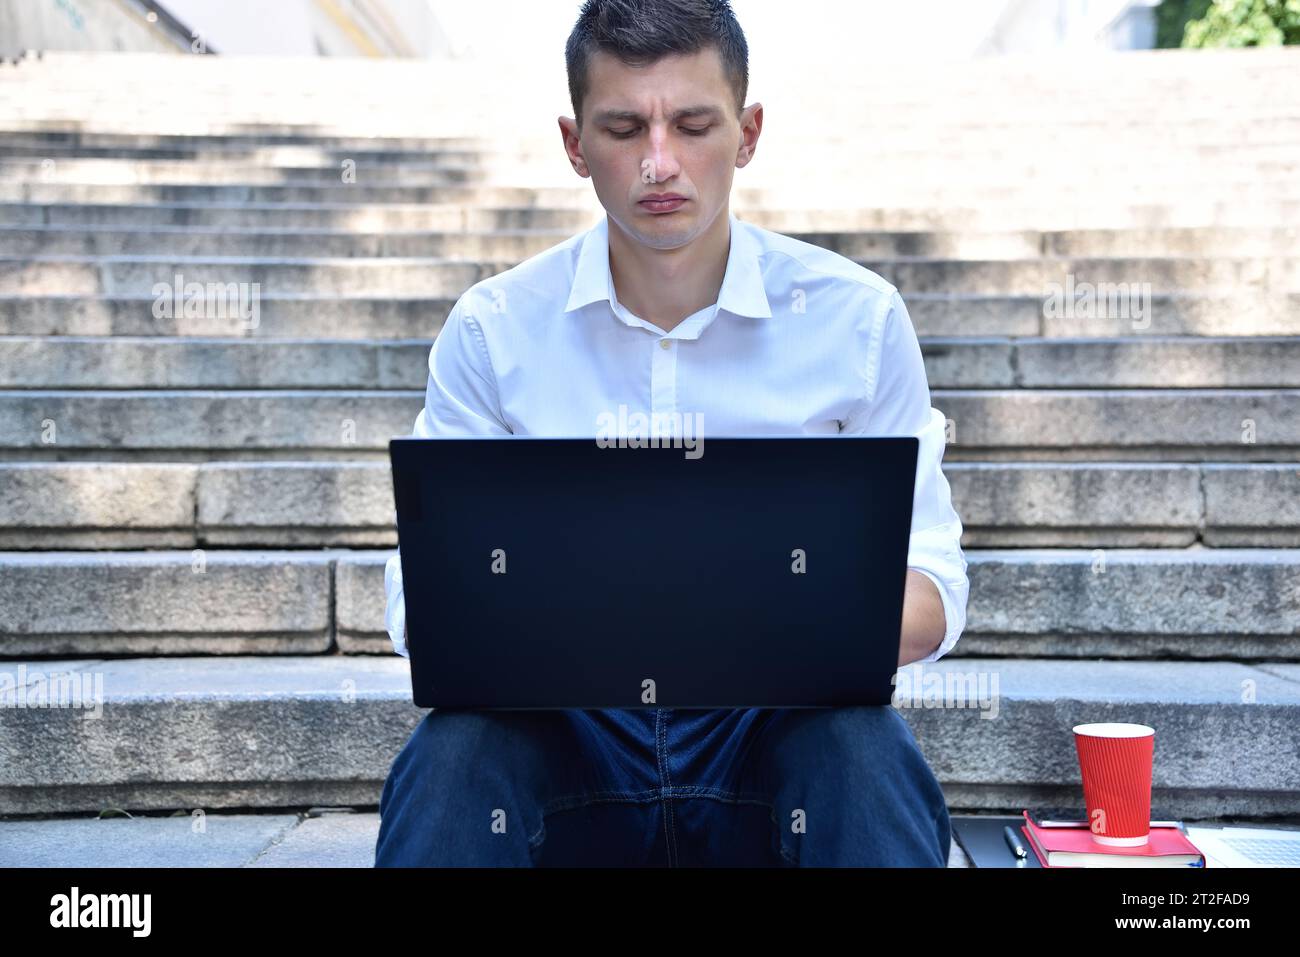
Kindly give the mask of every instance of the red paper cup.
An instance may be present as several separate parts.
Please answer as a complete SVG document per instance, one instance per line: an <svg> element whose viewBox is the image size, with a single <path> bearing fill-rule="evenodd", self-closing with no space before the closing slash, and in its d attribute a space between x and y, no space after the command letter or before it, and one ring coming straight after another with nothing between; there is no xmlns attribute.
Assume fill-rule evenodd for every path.
<svg viewBox="0 0 1300 957"><path fill-rule="evenodd" d="M1085 800L1093 841L1106 846L1144 846L1149 838L1154 742L1154 729L1146 725L1122 723L1079 724L1073 728L1081 772Z"/></svg>

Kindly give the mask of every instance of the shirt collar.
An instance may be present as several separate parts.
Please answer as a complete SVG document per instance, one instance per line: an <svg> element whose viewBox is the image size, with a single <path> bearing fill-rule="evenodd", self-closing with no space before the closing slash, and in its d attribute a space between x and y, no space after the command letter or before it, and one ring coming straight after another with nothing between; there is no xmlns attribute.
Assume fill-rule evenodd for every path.
<svg viewBox="0 0 1300 957"><path fill-rule="evenodd" d="M718 309L739 316L758 318L771 318L772 314L764 283L759 257L761 249L749 227L729 212L730 244L727 264L717 303ZM609 266L608 214L587 232L581 245L570 294L564 310L569 312L596 301L612 301L612 277Z"/></svg>

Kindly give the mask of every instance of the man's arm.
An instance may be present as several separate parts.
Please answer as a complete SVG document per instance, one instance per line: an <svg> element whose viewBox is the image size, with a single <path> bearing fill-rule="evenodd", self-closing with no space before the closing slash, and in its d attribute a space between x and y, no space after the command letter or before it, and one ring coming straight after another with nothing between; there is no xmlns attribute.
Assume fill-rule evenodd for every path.
<svg viewBox="0 0 1300 957"><path fill-rule="evenodd" d="M964 627L969 586L966 561L960 546L962 524L951 502L950 486L941 468L946 436L946 420L938 409L933 409L919 343L901 296L895 291L885 299L871 322L866 374L867 382L866 398L843 424L842 432L877 436L912 435L919 439L917 470L907 565L899 664L936 661L954 647Z"/></svg>
<svg viewBox="0 0 1300 957"><path fill-rule="evenodd" d="M917 569L909 567L907 570L899 660L899 666L930 656L939 648L946 634L946 616L940 591L932 579Z"/></svg>
<svg viewBox="0 0 1300 957"><path fill-rule="evenodd" d="M472 289L461 297L453 307L429 354L425 406L416 418L412 434L417 437L512 434L502 417L497 386L482 331L469 306L474 301ZM385 567L385 587L386 597L385 626L397 654L408 657L403 583L399 551L387 560Z"/></svg>

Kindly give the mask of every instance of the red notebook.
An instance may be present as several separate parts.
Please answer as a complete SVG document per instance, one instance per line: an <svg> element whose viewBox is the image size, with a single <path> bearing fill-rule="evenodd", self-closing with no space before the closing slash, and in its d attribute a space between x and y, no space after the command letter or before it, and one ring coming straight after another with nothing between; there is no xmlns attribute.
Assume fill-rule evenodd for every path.
<svg viewBox="0 0 1300 957"><path fill-rule="evenodd" d="M1180 829L1175 827L1151 828L1148 844L1136 847L1106 847L1095 842L1088 828L1040 828L1033 824L1026 810L1024 824L1021 828L1043 867L1177 867L1182 866L1205 867L1205 858Z"/></svg>

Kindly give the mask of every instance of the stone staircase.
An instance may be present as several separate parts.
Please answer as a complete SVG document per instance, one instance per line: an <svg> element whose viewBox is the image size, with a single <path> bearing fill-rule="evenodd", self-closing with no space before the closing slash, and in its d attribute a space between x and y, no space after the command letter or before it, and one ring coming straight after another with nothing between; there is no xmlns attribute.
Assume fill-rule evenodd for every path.
<svg viewBox="0 0 1300 957"><path fill-rule="evenodd" d="M390 762L424 712L411 705L408 667L384 633L383 566L396 544L387 441L409 432L423 401L428 350L450 306L467 286L588 227L599 211L589 187L567 169L554 132L563 86L471 65L46 54L0 73L0 683L0 815L42 817L107 809L245 811L333 806L373 809ZM899 286L921 340L934 403L952 422L944 466L963 525L971 585L967 630L953 653L924 672L993 692L997 706L903 708L956 813L1082 801L1070 726L1087 721L1139 721L1156 727L1155 801L1190 819L1300 816L1300 85L1300 49L1133 53L1078 61L1019 59L859 71L834 97L851 115L822 108L826 79L816 71L751 88L768 113L756 163L738 173L733 208L744 219L839 251ZM1138 310L1045 304L1086 284L1138 284ZM102 709L34 706L60 673L102 686ZM190 283L258 290L256 315L221 294L191 302L173 294ZM509 92L516 131L485 105Z"/></svg>

